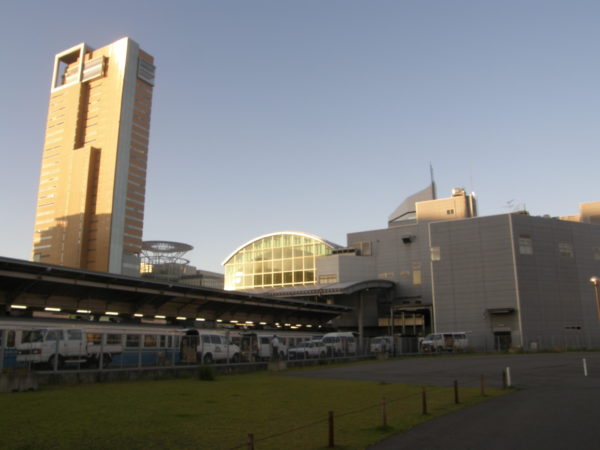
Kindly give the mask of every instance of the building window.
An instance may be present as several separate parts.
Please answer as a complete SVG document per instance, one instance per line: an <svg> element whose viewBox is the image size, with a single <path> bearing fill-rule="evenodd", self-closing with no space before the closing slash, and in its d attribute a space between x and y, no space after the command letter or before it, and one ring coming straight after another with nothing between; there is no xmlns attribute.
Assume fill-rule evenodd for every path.
<svg viewBox="0 0 600 450"><path fill-rule="evenodd" d="M337 283L338 279L336 274L329 274L325 275L320 275L319 278L319 284L328 284Z"/></svg>
<svg viewBox="0 0 600 450"><path fill-rule="evenodd" d="M454 209L449 209L446 211L447 215L453 215L455 213Z"/></svg>
<svg viewBox="0 0 600 450"><path fill-rule="evenodd" d="M144 347L156 347L157 345L157 337L153 335L144 335Z"/></svg>
<svg viewBox="0 0 600 450"><path fill-rule="evenodd" d="M441 260L440 247L438 246L434 246L436 247L431 247L430 251L431 253L431 260L433 261L437 261Z"/></svg>
<svg viewBox="0 0 600 450"><path fill-rule="evenodd" d="M364 242L360 242L353 244L353 246L359 253L359 255L364 256L372 256L372 248L371 243L370 241L366 241Z"/></svg>
<svg viewBox="0 0 600 450"><path fill-rule="evenodd" d="M562 242L564 243L559 243L559 255L563 257L566 257L571 258L574 256L572 244Z"/></svg>
<svg viewBox="0 0 600 450"><path fill-rule="evenodd" d="M519 253L523 255L532 255L533 253L533 248L532 239L530 236L526 235L521 235L518 240L519 246Z"/></svg>
<svg viewBox="0 0 600 450"><path fill-rule="evenodd" d="M394 273L387 272L385 273L381 273L376 276L380 279L389 279L394 277Z"/></svg>
<svg viewBox="0 0 600 450"><path fill-rule="evenodd" d="M108 334L106 340L106 344L109 345L121 345L122 343L122 335L118 334Z"/></svg>
<svg viewBox="0 0 600 450"><path fill-rule="evenodd" d="M134 347L136 348L140 346L140 341L141 343L140 336L138 335L126 335L126 347Z"/></svg>
<svg viewBox="0 0 600 450"><path fill-rule="evenodd" d="M413 285L420 285L422 284L422 280L421 263L419 262L413 262L412 265L412 273Z"/></svg>

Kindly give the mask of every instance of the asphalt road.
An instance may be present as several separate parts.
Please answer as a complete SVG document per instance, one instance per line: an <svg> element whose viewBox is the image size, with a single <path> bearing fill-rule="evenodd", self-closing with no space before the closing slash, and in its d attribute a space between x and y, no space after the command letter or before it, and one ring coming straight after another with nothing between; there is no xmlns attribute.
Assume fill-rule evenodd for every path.
<svg viewBox="0 0 600 450"><path fill-rule="evenodd" d="M502 387L502 370L509 366L513 386L520 390L424 423L407 432L393 436L369 448L373 450L404 449L439 449L450 450L483 449L487 450L526 449L600 450L600 353L557 353L516 355L445 357L397 360L328 369L318 369L302 372L302 377L375 381L406 384L451 386L456 379L461 386L479 387L480 376L484 374L486 387ZM589 376L584 376L583 361L585 357Z"/></svg>

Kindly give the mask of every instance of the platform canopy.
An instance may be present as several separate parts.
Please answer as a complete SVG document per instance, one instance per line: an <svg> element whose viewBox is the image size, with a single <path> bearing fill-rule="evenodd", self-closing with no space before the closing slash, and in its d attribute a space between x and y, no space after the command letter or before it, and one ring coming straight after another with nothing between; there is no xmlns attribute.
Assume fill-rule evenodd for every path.
<svg viewBox="0 0 600 450"><path fill-rule="evenodd" d="M168 319L193 321L197 319L245 322L247 321L272 323L279 322L299 324L322 324L352 309L351 307L293 299L191 286L179 283L164 282L107 273L97 272L0 257L0 305L7 313L27 314L33 311L43 311L47 308L74 315L78 311L98 316L111 312L126 320L142 315L146 317L164 316Z"/></svg>

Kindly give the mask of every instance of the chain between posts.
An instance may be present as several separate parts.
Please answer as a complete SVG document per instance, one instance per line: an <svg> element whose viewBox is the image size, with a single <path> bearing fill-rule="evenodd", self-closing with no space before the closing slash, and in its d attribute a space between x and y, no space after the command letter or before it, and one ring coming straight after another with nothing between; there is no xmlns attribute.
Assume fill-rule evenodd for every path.
<svg viewBox="0 0 600 450"><path fill-rule="evenodd" d="M381 418L383 427L388 427L388 404L421 396L421 411L424 416L429 414L427 394L427 389L423 386L420 392L395 399L390 400L383 397L381 402L377 404L373 404L337 415L338 418L366 411L377 407L381 408ZM264 441L320 424L324 423L324 420L319 420L304 425L287 430L257 439L253 433L248 433L246 444L230 448L233 450L246 448L249 450L255 450L255 443L259 441ZM335 418L334 411L328 411L328 416L326 420L328 427L328 448L335 448ZM459 396L458 381L454 380L453 384L454 398L454 403L459 405L460 401ZM485 396L484 383L484 376L480 375L481 396ZM443 390L443 387L438 390Z"/></svg>

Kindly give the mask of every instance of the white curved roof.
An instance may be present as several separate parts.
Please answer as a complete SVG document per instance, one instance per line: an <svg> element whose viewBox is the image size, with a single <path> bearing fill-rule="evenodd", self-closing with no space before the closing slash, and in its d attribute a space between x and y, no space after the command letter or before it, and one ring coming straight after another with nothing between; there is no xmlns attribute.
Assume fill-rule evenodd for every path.
<svg viewBox="0 0 600 450"><path fill-rule="evenodd" d="M309 233L294 231L282 231L278 232L270 233L260 236L249 241L240 246L230 254L227 257L222 263L223 266L234 256L241 250L251 244L255 242L263 239L268 237L280 235L292 235L306 237L315 240L324 244L328 246L333 249L336 248L341 248L341 246L326 240L318 236Z"/></svg>

